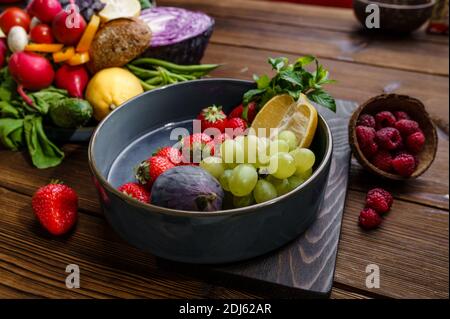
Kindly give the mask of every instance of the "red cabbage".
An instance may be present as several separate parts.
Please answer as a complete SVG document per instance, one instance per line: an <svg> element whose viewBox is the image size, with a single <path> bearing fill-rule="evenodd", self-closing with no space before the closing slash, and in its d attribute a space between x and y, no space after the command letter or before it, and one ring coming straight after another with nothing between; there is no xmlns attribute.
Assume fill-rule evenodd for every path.
<svg viewBox="0 0 450 319"><path fill-rule="evenodd" d="M201 59L205 50L214 27L214 20L206 14L199 12L193 12L181 8L169 7L154 7L154 8L143 10L141 14L141 19L145 21L150 27L152 31L152 38L150 46L144 55L163 59L182 64L197 64Z"/></svg>

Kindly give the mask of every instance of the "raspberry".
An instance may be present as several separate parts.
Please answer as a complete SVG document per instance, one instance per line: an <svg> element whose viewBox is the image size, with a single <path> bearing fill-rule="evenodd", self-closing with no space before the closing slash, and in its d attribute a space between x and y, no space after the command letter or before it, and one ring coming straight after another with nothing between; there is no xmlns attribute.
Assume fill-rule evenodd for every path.
<svg viewBox="0 0 450 319"><path fill-rule="evenodd" d="M375 128L375 119L372 115L366 114L362 114L359 118L357 122L357 125L361 125L363 126Z"/></svg>
<svg viewBox="0 0 450 319"><path fill-rule="evenodd" d="M357 140L361 150L367 158L371 158L378 150L378 146L375 142L376 133L374 129L369 127L363 126L357 126L356 129Z"/></svg>
<svg viewBox="0 0 450 319"><path fill-rule="evenodd" d="M359 223L362 228L367 229L373 229L377 227L381 224L382 220L382 219L376 211L370 208L365 208L360 212L359 219Z"/></svg>
<svg viewBox="0 0 450 319"><path fill-rule="evenodd" d="M392 155L387 151L382 150L376 154L375 155L372 160L372 164L378 168L386 172L391 172L392 170Z"/></svg>
<svg viewBox="0 0 450 319"><path fill-rule="evenodd" d="M393 202L393 198L391 194L385 190L381 188L376 188L371 190L367 193L366 200L366 207L372 208L373 209L377 212L379 213L383 213L388 212Z"/></svg>
<svg viewBox="0 0 450 319"><path fill-rule="evenodd" d="M381 112L380 112L375 115L376 127L378 130L385 127L394 127L396 120L395 116L390 112L388 111L383 111Z"/></svg>
<svg viewBox="0 0 450 319"><path fill-rule="evenodd" d="M407 137L406 142L407 149L411 152L415 154L419 153L422 149L425 143L425 137L423 133L424 132L419 131L412 134Z"/></svg>
<svg viewBox="0 0 450 319"><path fill-rule="evenodd" d="M416 161L413 155L409 154L405 152L401 152L403 153L399 153L392 161L392 164L393 168L398 174L402 176L407 177L411 176L415 170L416 166Z"/></svg>
<svg viewBox="0 0 450 319"><path fill-rule="evenodd" d="M405 120L399 120L399 121L395 123L395 128L399 131L402 136L406 137L420 130L419 124L416 121L403 119Z"/></svg>
<svg viewBox="0 0 450 319"><path fill-rule="evenodd" d="M380 147L385 149L388 150L394 150L400 148L398 147L402 145L402 138L398 130L394 128L390 127L385 127L376 132L377 142Z"/></svg>
<svg viewBox="0 0 450 319"><path fill-rule="evenodd" d="M393 113L396 118L397 121L403 120L404 119L409 120L411 119L407 113L403 111L397 111Z"/></svg>

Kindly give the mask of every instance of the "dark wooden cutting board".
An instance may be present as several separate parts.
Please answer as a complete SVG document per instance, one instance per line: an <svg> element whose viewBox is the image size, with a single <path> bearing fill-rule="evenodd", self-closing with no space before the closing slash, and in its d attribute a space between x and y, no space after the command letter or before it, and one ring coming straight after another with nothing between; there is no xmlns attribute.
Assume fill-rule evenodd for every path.
<svg viewBox="0 0 450 319"><path fill-rule="evenodd" d="M318 214L318 218L310 228L296 239L274 252L247 261L217 266L186 266L189 270L209 278L214 281L224 285L250 288L274 297L328 297L332 287L343 213L347 188L351 152L348 142L348 121L357 104L351 101L337 100L337 114L318 106L319 113L326 119L332 131L334 149L329 179L324 201ZM180 269L180 264L172 264L168 266Z"/></svg>

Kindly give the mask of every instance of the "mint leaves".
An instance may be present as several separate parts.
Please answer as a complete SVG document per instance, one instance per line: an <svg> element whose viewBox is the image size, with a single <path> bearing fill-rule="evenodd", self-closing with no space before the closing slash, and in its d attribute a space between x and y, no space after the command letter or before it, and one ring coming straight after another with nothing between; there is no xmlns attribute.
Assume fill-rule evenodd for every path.
<svg viewBox="0 0 450 319"><path fill-rule="evenodd" d="M256 102L261 107L275 95L284 94L289 94L295 101L299 98L301 93L305 94L309 99L335 112L336 112L336 104L334 98L325 91L321 86L335 82L329 79L329 73L319 62L314 56L305 56L297 59L294 64L290 64L288 58L284 57L273 58L269 58L268 62L277 73L271 80L267 75L260 76L254 75L254 80L258 87L247 92L243 95L243 102L246 107L251 102ZM305 67L315 62L315 71L309 72Z"/></svg>

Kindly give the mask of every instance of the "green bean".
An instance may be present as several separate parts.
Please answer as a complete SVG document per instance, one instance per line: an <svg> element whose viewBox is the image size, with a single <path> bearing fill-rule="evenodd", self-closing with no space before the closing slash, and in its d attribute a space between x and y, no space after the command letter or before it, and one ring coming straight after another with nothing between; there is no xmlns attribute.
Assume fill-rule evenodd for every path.
<svg viewBox="0 0 450 319"><path fill-rule="evenodd" d="M162 82L162 78L159 76L155 77L145 80L147 81L144 82L150 85L157 85L161 83Z"/></svg>
<svg viewBox="0 0 450 319"><path fill-rule="evenodd" d="M159 73L157 71L145 69L134 66L130 64L128 64L127 67L131 72L139 78L142 79L146 79L154 77L159 75Z"/></svg>
<svg viewBox="0 0 450 319"><path fill-rule="evenodd" d="M141 82L140 80L142 86L145 91L149 91L154 89L157 87L149 84L148 84L145 82L141 80Z"/></svg>
<svg viewBox="0 0 450 319"><path fill-rule="evenodd" d="M136 60L132 62L133 65L138 66L146 65L159 66L163 67L170 70L183 73L202 72L209 72L220 66L216 64L211 64L189 65L179 65L165 61L157 59L151 58L142 58Z"/></svg>
<svg viewBox="0 0 450 319"><path fill-rule="evenodd" d="M169 73L169 76L173 78L174 79L181 81L188 81L191 79L189 79L184 75L177 74L173 73Z"/></svg>

